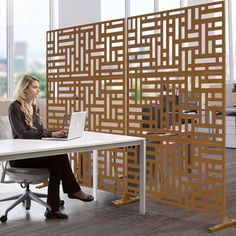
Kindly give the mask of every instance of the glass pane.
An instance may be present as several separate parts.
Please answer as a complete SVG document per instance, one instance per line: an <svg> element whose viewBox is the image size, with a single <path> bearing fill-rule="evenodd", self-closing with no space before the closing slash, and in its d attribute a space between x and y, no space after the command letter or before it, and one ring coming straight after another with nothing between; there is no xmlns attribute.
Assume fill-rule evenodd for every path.
<svg viewBox="0 0 236 236"><path fill-rule="evenodd" d="M31 74L37 77L40 81L41 97L44 97L46 92L46 31L49 30L49 0L23 0L19 1L15 0L14 3L14 74L15 82L24 74Z"/></svg>
<svg viewBox="0 0 236 236"><path fill-rule="evenodd" d="M101 0L101 21L111 20L113 19L124 18L125 16L125 0Z"/></svg>
<svg viewBox="0 0 236 236"><path fill-rule="evenodd" d="M7 96L7 65L6 46L6 0L1 0L0 9L0 51L0 99L2 98L6 98Z"/></svg>
<svg viewBox="0 0 236 236"><path fill-rule="evenodd" d="M154 12L154 0L130 0L130 16L132 16L146 14Z"/></svg>
<svg viewBox="0 0 236 236"><path fill-rule="evenodd" d="M188 6L192 6L204 4L210 3L218 1L219 0L186 0Z"/></svg>
<svg viewBox="0 0 236 236"><path fill-rule="evenodd" d="M159 0L159 10L162 11L173 9L180 8L180 0Z"/></svg>
<svg viewBox="0 0 236 236"><path fill-rule="evenodd" d="M226 81L228 81L229 82L231 78L230 77L230 73L229 58L230 60L229 55L229 21L228 23L229 18L227 14L227 17L225 19L225 43L226 59L225 57L226 64L225 68L226 72ZM227 6L225 10L226 10L227 13ZM231 14L233 14L232 12Z"/></svg>
<svg viewBox="0 0 236 236"><path fill-rule="evenodd" d="M233 32L233 42L234 58L234 67L233 65L234 71L234 81L236 81L236 16L234 12L234 11L236 8L236 1L234 0L232 0L232 18L233 30L232 34Z"/></svg>

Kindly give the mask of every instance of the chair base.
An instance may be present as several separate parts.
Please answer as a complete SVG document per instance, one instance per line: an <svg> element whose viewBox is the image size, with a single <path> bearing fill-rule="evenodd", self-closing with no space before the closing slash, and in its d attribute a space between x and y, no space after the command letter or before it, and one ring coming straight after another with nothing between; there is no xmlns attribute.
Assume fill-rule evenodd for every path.
<svg viewBox="0 0 236 236"><path fill-rule="evenodd" d="M0 200L1 203L1 201L12 200L17 199L13 204L6 209L5 213L0 219L1 222L6 222L7 220L7 216L8 212L14 208L22 202L25 202L25 206L26 210L29 210L31 206L31 200L35 201L44 206L45 206L50 212L51 208L46 202L42 201L39 197L44 197L48 196L44 194L34 193L30 191L28 185L27 187L24 194L22 195L18 195L4 199Z"/></svg>
<svg viewBox="0 0 236 236"><path fill-rule="evenodd" d="M18 199L21 195L22 197L22 194L20 194L10 197L2 199L0 199L0 202L14 200ZM47 194L43 194L34 192L30 192L33 194L37 197L42 198L47 198Z"/></svg>

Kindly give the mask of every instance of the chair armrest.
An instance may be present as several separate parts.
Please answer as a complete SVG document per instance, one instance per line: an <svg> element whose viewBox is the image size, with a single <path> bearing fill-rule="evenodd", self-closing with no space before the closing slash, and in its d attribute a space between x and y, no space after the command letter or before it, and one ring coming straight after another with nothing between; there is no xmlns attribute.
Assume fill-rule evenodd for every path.
<svg viewBox="0 0 236 236"><path fill-rule="evenodd" d="M7 166L9 166L9 162L7 161L3 161L2 163L1 161L2 171L1 176L0 183L15 183L15 182L10 180L6 180L7 170Z"/></svg>

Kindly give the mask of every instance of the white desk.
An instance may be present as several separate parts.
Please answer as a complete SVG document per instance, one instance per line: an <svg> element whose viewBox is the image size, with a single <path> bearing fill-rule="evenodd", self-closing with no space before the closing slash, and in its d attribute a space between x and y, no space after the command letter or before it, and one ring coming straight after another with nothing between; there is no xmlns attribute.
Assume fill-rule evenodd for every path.
<svg viewBox="0 0 236 236"><path fill-rule="evenodd" d="M82 138L66 141L61 141L26 139L18 139L0 140L0 161L22 159L54 155L75 152L80 152L93 151L93 191L94 199L97 200L97 181L98 175L97 171L98 167L97 151L107 149L121 147L134 146L138 146L138 150L140 161L140 200L139 211L141 214L145 214L145 198L146 170L146 150L145 139L140 137L136 137L120 135L107 134L103 133L91 132L86 131Z"/></svg>

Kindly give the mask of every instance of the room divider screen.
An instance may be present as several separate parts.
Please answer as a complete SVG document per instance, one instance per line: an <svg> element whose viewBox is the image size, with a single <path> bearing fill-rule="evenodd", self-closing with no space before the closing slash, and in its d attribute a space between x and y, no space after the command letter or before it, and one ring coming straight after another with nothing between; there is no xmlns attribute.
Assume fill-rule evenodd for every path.
<svg viewBox="0 0 236 236"><path fill-rule="evenodd" d="M224 1L212 3L115 20L49 31L47 33L47 125L49 129L55 130L64 128L68 125L69 115L74 111L87 110L88 114L86 129L94 131L132 135L145 137L147 141L147 194L149 199L156 200L164 203L206 212L221 216L225 216L226 206L225 161L225 25ZM118 194L126 193L136 197L139 193L139 166L136 150L131 147L127 149L116 149L105 151L99 153L99 188ZM76 175L81 183L88 186L92 184L91 160L86 153L80 154L76 153L71 155L71 161Z"/></svg>

